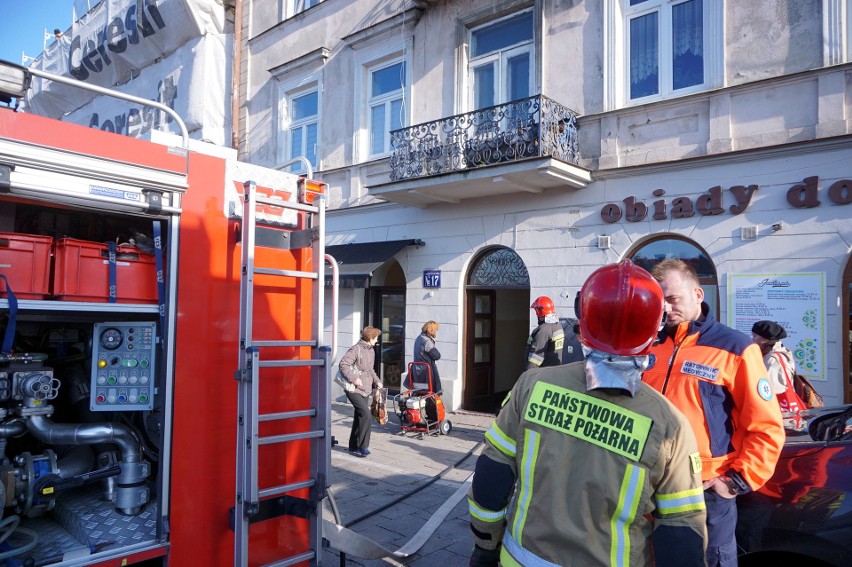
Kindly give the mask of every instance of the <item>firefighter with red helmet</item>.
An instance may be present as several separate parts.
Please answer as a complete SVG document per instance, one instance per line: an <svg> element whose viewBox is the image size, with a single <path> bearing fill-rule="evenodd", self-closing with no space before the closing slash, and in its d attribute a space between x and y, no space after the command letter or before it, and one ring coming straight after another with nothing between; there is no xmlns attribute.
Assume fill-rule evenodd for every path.
<svg viewBox="0 0 852 567"><path fill-rule="evenodd" d="M553 301L548 296L540 296L532 303L531 308L535 311L538 321L538 325L531 334L527 343L526 369L560 365L562 361L562 352L564 344L564 331L556 313Z"/></svg>
<svg viewBox="0 0 852 567"><path fill-rule="evenodd" d="M583 286L579 302L580 336L586 355L586 361L526 371L514 386L495 421L486 433L486 446L478 460L469 497L470 522L475 546L469 565L479 567L502 565L619 565L704 566L705 508L696 441L686 419L665 397L642 382L641 376L664 315L664 298L659 284L645 271L627 260L595 270Z"/></svg>

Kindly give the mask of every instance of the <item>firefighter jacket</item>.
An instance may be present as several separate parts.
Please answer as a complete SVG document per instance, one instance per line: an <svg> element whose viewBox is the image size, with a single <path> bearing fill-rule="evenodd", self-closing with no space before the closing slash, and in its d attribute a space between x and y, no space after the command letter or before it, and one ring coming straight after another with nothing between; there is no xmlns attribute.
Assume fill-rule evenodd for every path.
<svg viewBox="0 0 852 567"><path fill-rule="evenodd" d="M533 331L528 339L527 356L527 370L539 367L556 366L562 364L562 352L564 344L564 330L555 315L547 315L543 323L539 324Z"/></svg>
<svg viewBox="0 0 852 567"><path fill-rule="evenodd" d="M754 490L760 488L772 475L785 438L779 406L769 380L759 347L744 334L715 321L706 303L701 306L706 316L703 321L684 322L677 327L673 338L664 329L651 353L652 360L643 375L643 381L662 393L686 416L695 434L702 461L702 479L707 480L734 471Z"/></svg>
<svg viewBox="0 0 852 567"><path fill-rule="evenodd" d="M477 466L469 496L469 508L475 545L484 549L496 549L501 543L500 560L501 565L583 566L600 565L646 565L651 563L649 540L654 529L667 534L668 551L685 544L690 550L673 563L680 565L703 564L706 515L695 441L683 415L657 392L643 384L634 398L621 390L587 390L583 362L524 372L486 435L486 444Z"/></svg>

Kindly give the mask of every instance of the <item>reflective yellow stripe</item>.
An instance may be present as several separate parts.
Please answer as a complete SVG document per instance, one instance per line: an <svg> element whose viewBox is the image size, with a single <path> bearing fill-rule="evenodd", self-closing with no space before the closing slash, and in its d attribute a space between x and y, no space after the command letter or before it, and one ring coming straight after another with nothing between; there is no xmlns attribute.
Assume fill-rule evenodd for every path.
<svg viewBox="0 0 852 567"><path fill-rule="evenodd" d="M618 505L611 521L611 530L612 536L610 562L613 567L630 566L630 541L629 530L635 518L641 498L645 480L646 470L628 463L620 490Z"/></svg>
<svg viewBox="0 0 852 567"><path fill-rule="evenodd" d="M516 443L504 433L500 430L495 421L486 432L485 437L494 447L509 457L514 458L516 454Z"/></svg>
<svg viewBox="0 0 852 567"><path fill-rule="evenodd" d="M533 484L540 439L540 434L532 430L526 429L523 454L519 468L519 487L516 512L512 528L512 535L517 544L522 545L522 533L534 488Z"/></svg>
<svg viewBox="0 0 852 567"><path fill-rule="evenodd" d="M500 556L500 563L501 567L524 567L517 561L511 555L506 549L506 548L502 546Z"/></svg>
<svg viewBox="0 0 852 567"><path fill-rule="evenodd" d="M490 523L501 521L506 517L506 508L498 511L494 511L483 508L470 498L468 498L469 508L469 512L471 516L483 522Z"/></svg>
<svg viewBox="0 0 852 567"><path fill-rule="evenodd" d="M705 509L705 502L703 492L703 488L699 486L697 488L670 494L656 494L656 502L658 513L662 516L694 511L699 511Z"/></svg>
<svg viewBox="0 0 852 567"><path fill-rule="evenodd" d="M554 332L551 338L554 344L554 348L557 350L563 349L564 343L564 332L560 330L555 332Z"/></svg>

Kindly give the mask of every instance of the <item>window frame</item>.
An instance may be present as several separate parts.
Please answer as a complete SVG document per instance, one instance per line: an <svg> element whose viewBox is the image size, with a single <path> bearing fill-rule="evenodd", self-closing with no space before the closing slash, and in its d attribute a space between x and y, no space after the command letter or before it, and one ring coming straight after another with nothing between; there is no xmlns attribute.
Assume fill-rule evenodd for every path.
<svg viewBox="0 0 852 567"><path fill-rule="evenodd" d="M353 102L355 106L354 150L353 163L376 160L390 156L392 149L390 145L390 129L384 131L384 153L373 153L371 143L371 84L372 72L400 62L404 63L406 71L401 97L402 101L402 113L401 126L405 127L411 124L412 60L411 61L412 41L410 38L403 41L393 43L361 53L355 60L355 96ZM393 97L387 97L388 102Z"/></svg>
<svg viewBox="0 0 852 567"><path fill-rule="evenodd" d="M390 134L394 102L401 101L404 114L405 100L405 87L409 80L408 78L410 71L403 57L398 57L367 67L367 76L366 125L367 130L368 158L380 157L391 153L390 141ZM405 80L399 89L377 95L372 94L373 74L397 65L402 65L405 75ZM382 150L374 153L372 123L373 110L379 106L383 107L384 113L383 122L387 128L383 132ZM401 120L400 128L407 125L406 120Z"/></svg>
<svg viewBox="0 0 852 567"><path fill-rule="evenodd" d="M295 16L312 8L325 1L326 0L279 0L279 8L281 15L281 21L282 21ZM299 3L314 2L307 6L299 9Z"/></svg>
<svg viewBox="0 0 852 567"><path fill-rule="evenodd" d="M720 0L702 0L703 35L703 71L704 79L701 84L674 90L672 86L672 28L671 23L673 7L691 0L651 0L629 7L629 0L606 0L604 7L605 18L604 41L606 51L605 94L605 110L634 106L675 98L705 91L722 86L723 80L724 21L723 4ZM634 99L630 99L630 85L629 30L631 20L654 12L659 13L658 19L659 49L658 58L660 87L658 93Z"/></svg>
<svg viewBox="0 0 852 567"><path fill-rule="evenodd" d="M321 161L322 105L322 82L319 73L299 80L279 84L277 134L277 163L282 164L299 155L306 157L303 153L293 154L291 144L291 132L294 127L305 128L311 124L316 124L317 135L314 159L315 163L310 163L315 171L320 169ZM295 99L314 92L317 96L317 112L314 119L292 119L292 110ZM295 164L287 168L287 171L298 173L306 173L300 165Z"/></svg>
<svg viewBox="0 0 852 567"><path fill-rule="evenodd" d="M528 85L528 97L537 94L536 85L537 56L536 25L537 20L535 10L531 7L500 18L469 27L467 31L468 58L466 64L465 76L467 85L466 108L470 111L477 110L474 73L477 68L497 62L494 87L492 92L494 99L493 105L504 104L514 99L508 95L510 89L509 82L508 63L509 59L523 53L527 54L529 62ZM473 35L478 31L519 16L527 12L532 14L532 33L530 38L484 55L474 57L472 53Z"/></svg>

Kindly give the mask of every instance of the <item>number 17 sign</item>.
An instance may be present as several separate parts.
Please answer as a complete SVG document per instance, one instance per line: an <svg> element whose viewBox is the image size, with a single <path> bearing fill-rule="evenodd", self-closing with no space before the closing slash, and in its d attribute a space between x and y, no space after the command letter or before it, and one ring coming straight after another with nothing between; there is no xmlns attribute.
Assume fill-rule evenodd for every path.
<svg viewBox="0 0 852 567"><path fill-rule="evenodd" d="M423 275L423 288L441 288L441 270L424 270Z"/></svg>

